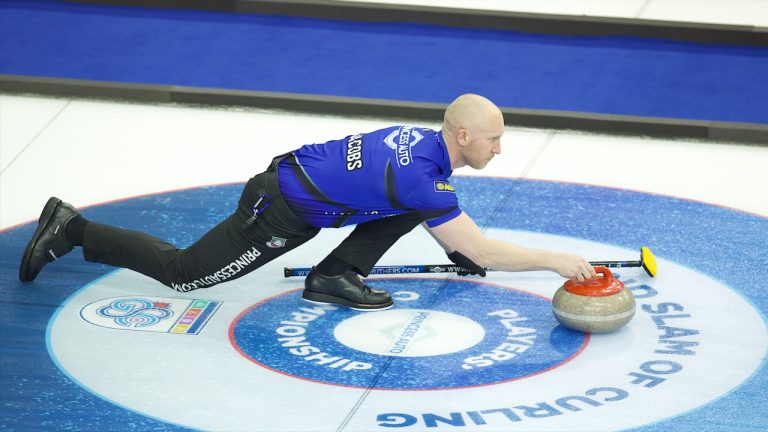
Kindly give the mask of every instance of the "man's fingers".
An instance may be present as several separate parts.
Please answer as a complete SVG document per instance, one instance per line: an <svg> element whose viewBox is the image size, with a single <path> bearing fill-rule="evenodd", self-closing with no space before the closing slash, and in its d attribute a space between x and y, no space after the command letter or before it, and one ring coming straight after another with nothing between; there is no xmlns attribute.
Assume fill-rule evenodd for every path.
<svg viewBox="0 0 768 432"><path fill-rule="evenodd" d="M589 263L585 261L579 269L575 279L580 282L590 279L597 276L597 274L593 267Z"/></svg>
<svg viewBox="0 0 768 432"><path fill-rule="evenodd" d="M588 278L597 277L597 274L594 268L591 264L587 263L587 272Z"/></svg>
<svg viewBox="0 0 768 432"><path fill-rule="evenodd" d="M567 260L563 263L565 264L564 271L558 271L563 276L576 281L581 282L591 278L597 277L597 274L593 266L585 259L576 255L567 255Z"/></svg>

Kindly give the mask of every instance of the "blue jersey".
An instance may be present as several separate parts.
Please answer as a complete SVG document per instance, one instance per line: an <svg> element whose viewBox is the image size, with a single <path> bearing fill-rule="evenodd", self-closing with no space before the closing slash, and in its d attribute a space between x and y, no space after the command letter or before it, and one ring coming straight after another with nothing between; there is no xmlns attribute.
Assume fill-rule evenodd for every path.
<svg viewBox="0 0 768 432"><path fill-rule="evenodd" d="M418 212L432 228L456 217L461 213L455 191L448 179L452 172L448 151L440 133L429 129L397 126L366 133L348 136L343 139L303 146L281 161L278 166L279 185L284 198L300 218L316 227L339 227L410 212Z"/></svg>

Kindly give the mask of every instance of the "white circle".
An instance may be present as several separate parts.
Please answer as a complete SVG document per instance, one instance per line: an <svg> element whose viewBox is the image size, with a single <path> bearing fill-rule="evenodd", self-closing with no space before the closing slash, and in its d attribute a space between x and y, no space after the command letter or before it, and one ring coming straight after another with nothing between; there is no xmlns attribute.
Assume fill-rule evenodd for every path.
<svg viewBox="0 0 768 432"><path fill-rule="evenodd" d="M367 353L399 357L422 357L448 354L464 350L476 345L485 337L485 331L481 325L471 319L447 312L419 309L396 309L381 312L361 314L341 322L334 330L334 335L337 340L350 348Z"/></svg>

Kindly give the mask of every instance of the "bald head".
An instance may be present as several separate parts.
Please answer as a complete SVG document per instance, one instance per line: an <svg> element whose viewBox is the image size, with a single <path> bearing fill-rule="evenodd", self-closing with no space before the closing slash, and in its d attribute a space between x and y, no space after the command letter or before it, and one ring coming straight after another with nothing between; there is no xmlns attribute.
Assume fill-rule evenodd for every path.
<svg viewBox="0 0 768 432"><path fill-rule="evenodd" d="M501 111L493 102L482 96L474 94L464 94L455 99L446 109L442 129L442 134L449 152L453 169L468 165L476 169L481 169L497 154L501 153L500 140L504 132L504 119Z"/></svg>
<svg viewBox="0 0 768 432"><path fill-rule="evenodd" d="M464 94L455 99L447 108L444 115L443 130L449 132L454 132L461 128L467 129L473 131L486 126L489 121L497 120L502 117L501 112L497 106L488 99L482 96L474 94Z"/></svg>

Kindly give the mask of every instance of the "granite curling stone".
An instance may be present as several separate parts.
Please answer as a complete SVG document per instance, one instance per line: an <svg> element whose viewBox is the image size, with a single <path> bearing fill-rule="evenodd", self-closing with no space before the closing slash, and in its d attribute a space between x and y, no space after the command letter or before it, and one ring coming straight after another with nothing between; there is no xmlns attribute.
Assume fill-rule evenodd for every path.
<svg viewBox="0 0 768 432"><path fill-rule="evenodd" d="M552 304L555 317L562 325L573 330L591 333L608 333L618 330L629 322L634 315L636 307L634 297L631 291L625 288L623 283L614 277L607 267L595 267L598 276L581 282L569 280L556 291Z"/></svg>

